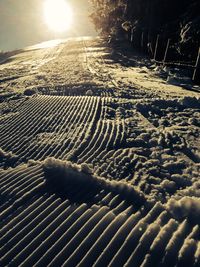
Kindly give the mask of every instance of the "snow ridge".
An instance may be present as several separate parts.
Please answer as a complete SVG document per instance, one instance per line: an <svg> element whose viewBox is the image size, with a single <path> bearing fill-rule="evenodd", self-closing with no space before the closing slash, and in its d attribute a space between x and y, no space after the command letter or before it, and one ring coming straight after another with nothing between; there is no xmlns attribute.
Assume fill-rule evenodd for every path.
<svg viewBox="0 0 200 267"><path fill-rule="evenodd" d="M52 157L45 159L43 167L46 174L45 176L48 181L53 184L59 186L59 188L68 187L66 186L73 185L75 186L80 184L84 186L90 185L96 187L102 188L118 194L130 201L133 201L139 204L144 204L145 200L146 200L144 194L138 191L136 187L122 181L110 181L105 178L100 177L93 173L93 171L90 166L85 163L79 164L81 165L70 163L72 162L56 159Z"/></svg>

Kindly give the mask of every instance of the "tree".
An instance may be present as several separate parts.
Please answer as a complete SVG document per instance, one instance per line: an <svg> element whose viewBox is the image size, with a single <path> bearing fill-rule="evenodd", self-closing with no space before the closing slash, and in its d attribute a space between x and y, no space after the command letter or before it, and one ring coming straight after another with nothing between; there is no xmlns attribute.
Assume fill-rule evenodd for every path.
<svg viewBox="0 0 200 267"><path fill-rule="evenodd" d="M157 34L161 34L165 39L170 38L176 43L177 52L186 57L194 57L194 56L199 45L200 35L200 17L199 12L200 8L200 4L199 0L119 0L90 0L92 7L92 11L90 16L96 28L100 34L106 36L111 35L115 37L125 38L126 34L124 33L132 31L135 36L136 43L141 38L141 34L143 31L148 38L145 43L151 42L152 38L155 38Z"/></svg>

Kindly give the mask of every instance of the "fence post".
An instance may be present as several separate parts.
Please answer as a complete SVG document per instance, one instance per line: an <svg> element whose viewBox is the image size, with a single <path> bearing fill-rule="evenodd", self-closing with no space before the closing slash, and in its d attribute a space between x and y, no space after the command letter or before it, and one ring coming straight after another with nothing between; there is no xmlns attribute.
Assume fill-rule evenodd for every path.
<svg viewBox="0 0 200 267"><path fill-rule="evenodd" d="M155 48L154 53L154 58L152 59L156 60L157 52L159 39L160 37L159 33L157 36Z"/></svg>
<svg viewBox="0 0 200 267"><path fill-rule="evenodd" d="M195 68L193 74L192 80L198 83L200 82L200 46L198 52L198 53L196 61Z"/></svg>
<svg viewBox="0 0 200 267"><path fill-rule="evenodd" d="M131 32L131 40L130 40L132 44L133 42L133 33L134 29L132 27Z"/></svg>
<svg viewBox="0 0 200 267"><path fill-rule="evenodd" d="M163 67L166 61L168 51L170 43L170 39L168 39L166 48L163 61Z"/></svg>
<svg viewBox="0 0 200 267"><path fill-rule="evenodd" d="M143 51L144 45L144 32L142 32L141 37L141 47Z"/></svg>

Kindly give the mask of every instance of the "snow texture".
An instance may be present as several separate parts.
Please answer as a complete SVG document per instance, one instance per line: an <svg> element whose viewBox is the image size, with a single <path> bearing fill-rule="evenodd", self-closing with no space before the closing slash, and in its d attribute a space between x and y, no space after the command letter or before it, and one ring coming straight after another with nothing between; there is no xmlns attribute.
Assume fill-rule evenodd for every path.
<svg viewBox="0 0 200 267"><path fill-rule="evenodd" d="M131 185L121 181L110 181L98 176L94 174L92 169L88 165L84 163L79 165L78 164L74 164L68 161L63 161L58 159L52 158L48 158L43 162L43 167L46 174L45 176L48 182L52 183L54 185L59 186L60 190L71 185L75 186L79 185L86 186L90 185L94 187L97 187L108 190L115 193L120 194L124 198L135 203L140 205L144 203L145 199L144 195Z"/></svg>

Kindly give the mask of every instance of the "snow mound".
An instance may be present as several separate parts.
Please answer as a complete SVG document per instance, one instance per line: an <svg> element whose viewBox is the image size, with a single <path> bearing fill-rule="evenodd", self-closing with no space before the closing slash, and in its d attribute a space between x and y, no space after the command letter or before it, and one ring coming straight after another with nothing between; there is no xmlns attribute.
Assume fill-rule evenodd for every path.
<svg viewBox="0 0 200 267"><path fill-rule="evenodd" d="M179 200L172 199L168 201L167 205L166 203L166 208L175 218L180 219L187 218L194 222L197 222L200 215L200 199L195 197L186 197L188 196L184 197Z"/></svg>
<svg viewBox="0 0 200 267"><path fill-rule="evenodd" d="M200 106L200 98L195 97L185 96L184 98L180 100L180 102L183 106L188 107L199 108Z"/></svg>
<svg viewBox="0 0 200 267"><path fill-rule="evenodd" d="M79 165L72 163L68 161L63 161L58 159L52 158L47 158L43 163L43 168L45 173L45 177L48 182L52 185L63 192L65 192L66 188L70 186L81 186L85 187L90 186L112 192L118 194L122 197L129 201L131 201L141 206L146 200L144 195L140 192L133 186L125 182L119 181L110 181L102 177L97 176L93 171L90 166L84 163Z"/></svg>
<svg viewBox="0 0 200 267"><path fill-rule="evenodd" d="M92 171L87 164L82 164L80 165L74 164L68 161L64 161L50 157L52 158L48 158L45 160L43 165L45 173L47 173L48 174L47 179L51 179L55 180L52 182L61 184L63 185L76 184L82 183L85 184L96 184L97 181L93 178L92 173Z"/></svg>
<svg viewBox="0 0 200 267"><path fill-rule="evenodd" d="M4 151L1 147L0 150L0 160L6 160L6 164L9 165L13 166L12 165L19 159L19 157L11 152L8 152Z"/></svg>
<svg viewBox="0 0 200 267"><path fill-rule="evenodd" d="M39 93L38 89L33 87L34 88L28 88L24 90L24 95L29 96L31 96Z"/></svg>
<svg viewBox="0 0 200 267"><path fill-rule="evenodd" d="M86 91L85 95L88 96L93 96L93 91L90 89Z"/></svg>

